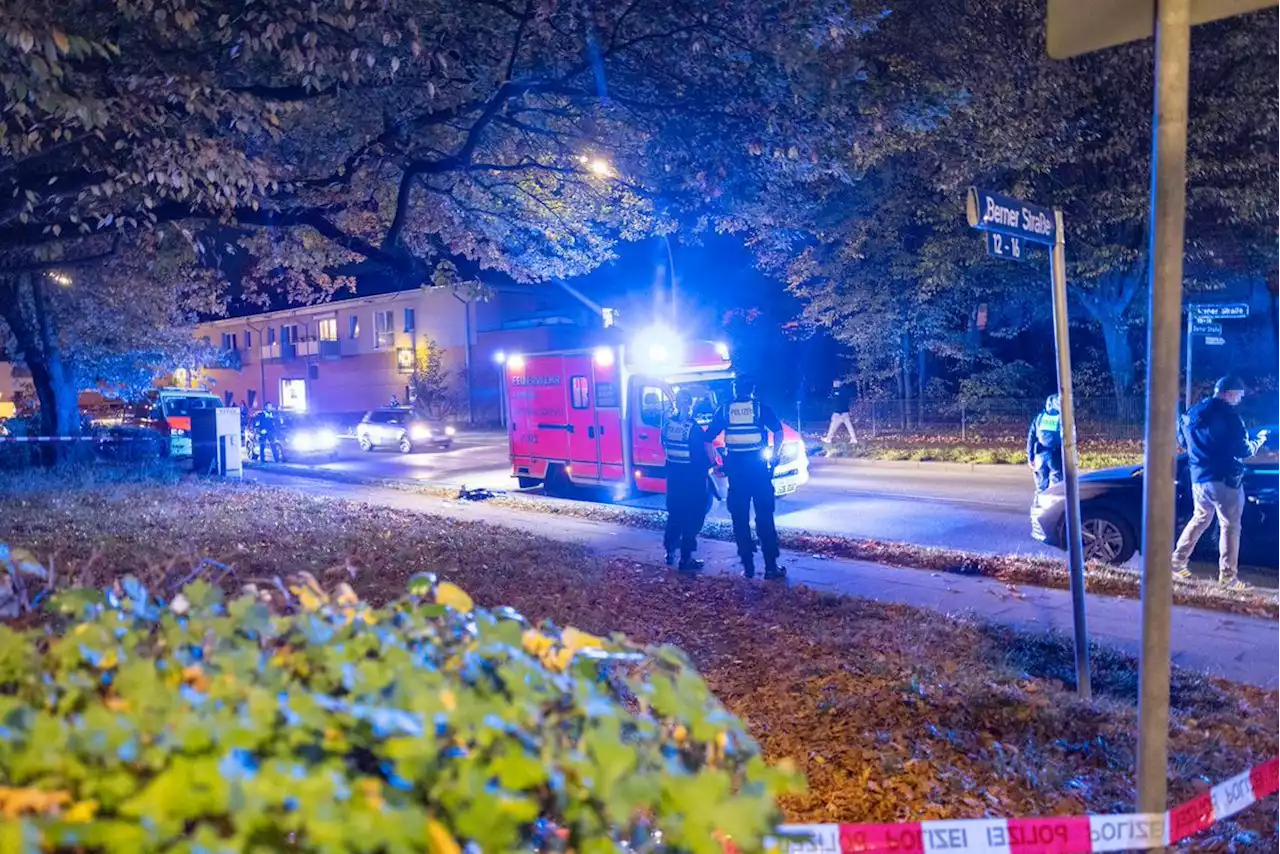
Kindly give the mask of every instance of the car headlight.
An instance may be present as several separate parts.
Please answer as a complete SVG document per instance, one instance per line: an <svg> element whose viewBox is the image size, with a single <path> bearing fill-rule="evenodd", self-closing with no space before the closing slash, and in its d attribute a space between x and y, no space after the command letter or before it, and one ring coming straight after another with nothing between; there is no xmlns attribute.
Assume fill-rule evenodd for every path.
<svg viewBox="0 0 1280 854"><path fill-rule="evenodd" d="M762 455L764 460L768 461L772 459L773 455L773 449L771 445L766 445L762 451Z"/></svg>
<svg viewBox="0 0 1280 854"><path fill-rule="evenodd" d="M410 430L410 437L414 440L425 440L430 438L432 434L430 428L424 425L414 425Z"/></svg>
<svg viewBox="0 0 1280 854"><path fill-rule="evenodd" d="M455 428L452 426L446 426L444 429L444 434L447 436L454 436L456 432Z"/></svg>
<svg viewBox="0 0 1280 854"><path fill-rule="evenodd" d="M803 447L801 441L791 440L783 443L779 457L779 463L785 463L795 461L802 455Z"/></svg>
<svg viewBox="0 0 1280 854"><path fill-rule="evenodd" d="M333 449L337 444L337 435L333 430L327 429L318 430L315 436L315 443L317 448L325 450Z"/></svg>
<svg viewBox="0 0 1280 854"><path fill-rule="evenodd" d="M297 433L290 437L289 444L296 450L300 452L307 452L313 450L316 446L316 438L313 434L306 432Z"/></svg>

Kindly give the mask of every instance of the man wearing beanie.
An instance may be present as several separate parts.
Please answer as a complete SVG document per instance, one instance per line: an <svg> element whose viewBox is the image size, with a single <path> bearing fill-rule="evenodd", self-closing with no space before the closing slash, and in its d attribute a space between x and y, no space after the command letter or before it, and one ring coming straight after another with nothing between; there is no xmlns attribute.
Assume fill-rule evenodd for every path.
<svg viewBox="0 0 1280 854"><path fill-rule="evenodd" d="M1197 543L1216 515L1220 528L1219 551L1219 582L1236 590L1246 586L1236 578L1245 495L1242 483L1245 470L1242 461L1254 455L1267 439L1266 431L1251 441L1245 426L1235 410L1244 396L1245 384L1239 377L1228 374L1217 381L1213 395L1192 407L1181 419L1180 428L1183 444L1187 449L1194 508L1194 513L1179 537L1172 559L1173 574L1186 578L1191 576L1187 564Z"/></svg>

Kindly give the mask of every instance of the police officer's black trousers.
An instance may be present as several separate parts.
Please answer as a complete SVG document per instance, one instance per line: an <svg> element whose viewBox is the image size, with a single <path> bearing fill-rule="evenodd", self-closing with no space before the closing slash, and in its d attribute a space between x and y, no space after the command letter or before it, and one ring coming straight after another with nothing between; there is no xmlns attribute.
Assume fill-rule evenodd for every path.
<svg viewBox="0 0 1280 854"><path fill-rule="evenodd" d="M732 519L734 534L739 554L744 562L751 560L754 550L750 521L750 510L754 504L756 530L763 555L767 563L775 562L779 554L778 539L774 519L775 499L770 468L762 461L731 462L725 467L729 482L727 503Z"/></svg>
<svg viewBox="0 0 1280 854"><path fill-rule="evenodd" d="M707 473L705 468L688 464L668 463L666 467L666 499L667 519L664 534L664 548L669 553L679 548L682 559L688 559L696 549L696 537L704 525L708 496Z"/></svg>

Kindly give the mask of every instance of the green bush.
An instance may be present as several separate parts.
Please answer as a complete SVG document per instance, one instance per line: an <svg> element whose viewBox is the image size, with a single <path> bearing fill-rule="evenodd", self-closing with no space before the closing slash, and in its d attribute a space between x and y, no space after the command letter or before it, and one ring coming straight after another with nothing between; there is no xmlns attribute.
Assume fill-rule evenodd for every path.
<svg viewBox="0 0 1280 854"><path fill-rule="evenodd" d="M455 585L416 575L407 596L379 610L362 603L345 583L330 595L304 572L285 590L248 590L228 602L214 586L197 580L165 605L130 576L112 592L68 591L50 599L44 625L0 628L0 851L221 852L459 852L471 842L485 851L528 850L597 852L638 849L721 853L727 838L744 851L758 850L779 816L774 797L801 785L791 770L768 767L742 725L724 709L678 649L637 647L620 636L604 640L573 629L535 628L510 609L481 610Z"/></svg>

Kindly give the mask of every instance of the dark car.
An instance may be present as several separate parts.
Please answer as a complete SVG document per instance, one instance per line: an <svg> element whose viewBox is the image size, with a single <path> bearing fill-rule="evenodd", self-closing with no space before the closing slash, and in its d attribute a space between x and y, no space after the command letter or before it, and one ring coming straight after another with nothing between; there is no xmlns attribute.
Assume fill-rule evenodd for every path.
<svg viewBox="0 0 1280 854"><path fill-rule="evenodd" d="M371 451L377 448L394 448L403 454L428 446L444 449L451 447L455 431L453 427L421 416L409 407L390 407L367 412L355 430L359 447L364 451Z"/></svg>
<svg viewBox="0 0 1280 854"><path fill-rule="evenodd" d="M1142 528L1143 466L1125 466L1084 473L1079 478L1083 544L1086 559L1115 564L1124 564L1140 549ZM1280 495L1280 471L1277 453L1277 432L1272 427L1266 444L1257 455L1246 461L1245 489L1246 503L1243 515L1240 562L1249 566L1277 567L1278 541L1277 506ZM1032 537L1052 546L1066 549L1064 485L1060 483L1037 495L1031 510ZM1194 513L1186 454L1180 454L1177 462L1176 502L1177 534ZM1197 555L1216 560L1217 522L1199 541Z"/></svg>
<svg viewBox="0 0 1280 854"><path fill-rule="evenodd" d="M278 413L276 437L281 455L279 459L275 458L274 452L269 451L267 456L277 462L300 461L332 461L337 459L338 434L330 425L311 416L289 412ZM246 453L252 458L259 458L257 444L260 437L251 424L245 430Z"/></svg>

